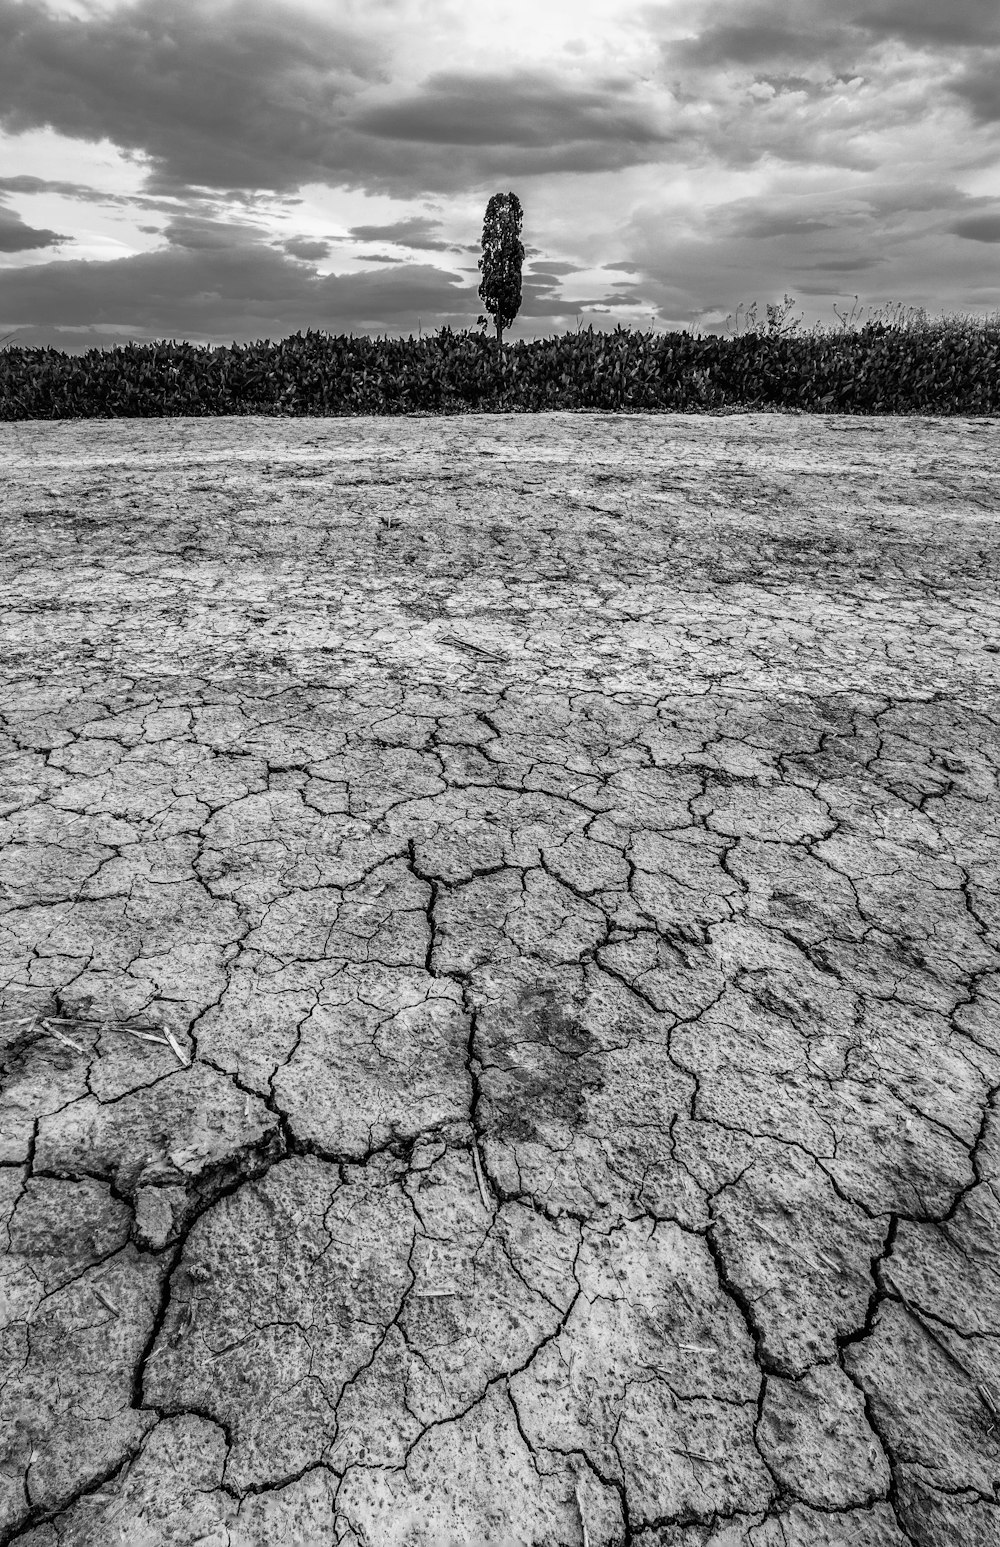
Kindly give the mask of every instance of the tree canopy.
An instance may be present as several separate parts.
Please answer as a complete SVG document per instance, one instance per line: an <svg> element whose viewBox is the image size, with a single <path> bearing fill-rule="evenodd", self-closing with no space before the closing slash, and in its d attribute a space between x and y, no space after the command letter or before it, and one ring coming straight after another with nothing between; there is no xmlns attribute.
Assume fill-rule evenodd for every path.
<svg viewBox="0 0 1000 1547"><path fill-rule="evenodd" d="M520 202L513 192L498 192L490 198L485 214L482 237L482 255L478 264L483 276L478 292L496 327L498 344L505 329L510 327L517 315L521 304L521 268L524 257L524 248L520 240L523 214Z"/></svg>

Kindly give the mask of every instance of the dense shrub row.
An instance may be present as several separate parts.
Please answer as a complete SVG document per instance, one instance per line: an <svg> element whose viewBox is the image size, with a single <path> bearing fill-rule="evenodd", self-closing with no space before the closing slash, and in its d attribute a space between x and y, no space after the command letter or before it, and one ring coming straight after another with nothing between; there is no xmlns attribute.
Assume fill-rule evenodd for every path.
<svg viewBox="0 0 1000 1547"><path fill-rule="evenodd" d="M56 350L10 346L0 352L0 419L239 415L333 415L567 410L686 411L741 409L779 409L842 413L990 414L1000 412L1000 315L989 319L948 319L801 333L759 329L734 337L642 333L620 328L613 333L587 331L507 344L499 357L495 341L479 333L443 329L433 337L401 339L335 336L312 330L283 339L213 348L174 342L136 344L72 356Z"/></svg>

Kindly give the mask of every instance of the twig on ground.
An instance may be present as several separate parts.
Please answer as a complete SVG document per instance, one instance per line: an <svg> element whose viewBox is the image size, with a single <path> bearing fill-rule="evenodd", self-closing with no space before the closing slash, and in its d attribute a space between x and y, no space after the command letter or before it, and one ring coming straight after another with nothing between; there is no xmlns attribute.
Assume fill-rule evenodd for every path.
<svg viewBox="0 0 1000 1547"><path fill-rule="evenodd" d="M109 1311L111 1311L116 1317L120 1316L120 1311L118 1307L97 1285L93 1285L92 1288L95 1295Z"/></svg>

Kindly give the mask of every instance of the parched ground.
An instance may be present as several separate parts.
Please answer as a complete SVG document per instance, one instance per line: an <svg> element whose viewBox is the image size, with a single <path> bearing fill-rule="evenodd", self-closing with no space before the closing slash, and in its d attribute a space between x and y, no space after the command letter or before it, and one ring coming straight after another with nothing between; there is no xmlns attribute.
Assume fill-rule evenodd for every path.
<svg viewBox="0 0 1000 1547"><path fill-rule="evenodd" d="M1000 798L1000 422L920 419L555 416L459 419L138 421L0 425L4 623L0 787L3 1256L0 1541L31 1547L273 1547L501 1547L987 1547L1000 1541Z"/></svg>

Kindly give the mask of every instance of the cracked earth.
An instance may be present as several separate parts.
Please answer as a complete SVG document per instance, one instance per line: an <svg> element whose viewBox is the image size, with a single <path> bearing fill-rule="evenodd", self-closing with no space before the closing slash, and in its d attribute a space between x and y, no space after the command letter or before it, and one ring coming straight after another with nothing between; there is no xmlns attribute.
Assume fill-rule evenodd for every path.
<svg viewBox="0 0 1000 1547"><path fill-rule="evenodd" d="M507 1547L983 1547L1000 1542L1000 801L999 422L922 419L546 415L457 419L136 421L0 425L5 621L0 739L0 1201L3 1216L0 1541L30 1547L271 1547Z"/></svg>

